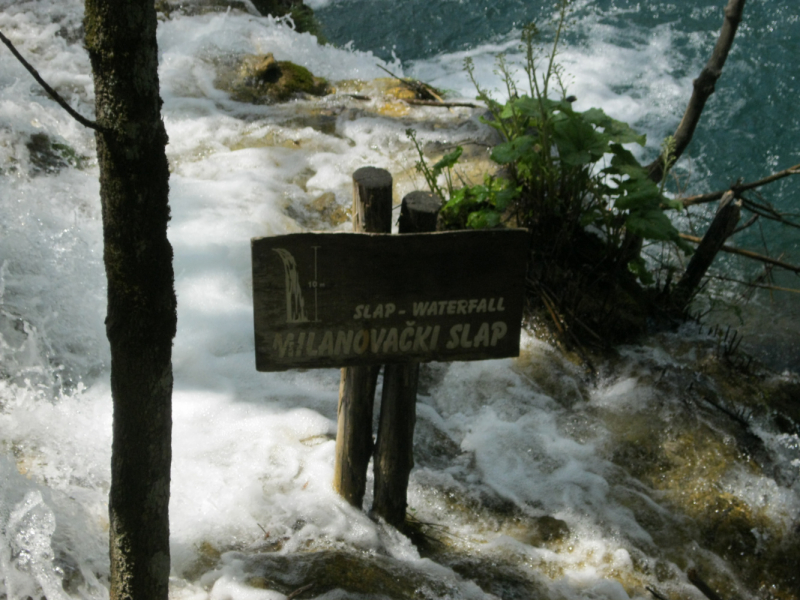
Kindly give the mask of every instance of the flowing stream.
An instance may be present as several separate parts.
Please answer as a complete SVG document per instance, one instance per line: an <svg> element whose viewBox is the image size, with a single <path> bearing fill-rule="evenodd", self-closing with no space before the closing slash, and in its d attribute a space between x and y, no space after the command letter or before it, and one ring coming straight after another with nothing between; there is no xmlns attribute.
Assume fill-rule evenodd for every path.
<svg viewBox="0 0 800 600"><path fill-rule="evenodd" d="M423 185L405 129L413 126L429 148L490 139L476 109L410 108L385 96L380 65L451 91L452 97L475 97L461 64L472 56L482 85L500 87L492 66L499 51L516 57L519 26L536 17L547 42L553 8L536 2L319 0L314 5L333 44L325 47L281 21L238 10L174 12L159 23L160 72L171 174L172 240L180 318L173 356L175 374L171 522L172 558L171 598L193 600L278 600L313 582L299 598L485 598L602 599L703 597L687 575L694 571L724 598L800 598L796 565L800 560L800 468L798 312L797 296L758 296L745 305L734 287L719 285L716 322L739 324L746 338L740 349L695 323L620 350L591 373L528 331L519 359L424 365L422 370L409 505L421 533L415 542L347 505L331 490L339 372L330 369L257 374L254 362L249 238L312 230L348 231L353 171L368 164L393 172L396 199ZM4 48L0 53L0 599L108 598L107 515L111 430L98 174L93 135L65 115ZM642 158L655 156L660 139L675 127L721 23L721 1L639 2L608 0L577 2L561 56L580 109L598 106L649 134ZM740 176L749 181L798 163L797 61L800 26L794 0L752 0L721 82L687 159L678 170L682 184L696 193L722 188ZM80 0L0 0L0 28L74 108L91 117L94 93L88 58L82 46ZM268 53L306 66L338 88L333 96L259 107L235 101L217 85L221 74L247 54ZM769 250L799 264L797 237L765 226ZM797 208L796 182L789 179L763 192L782 211ZM725 258L720 272L750 277L753 267ZM768 361L770 372L748 361L748 354Z"/></svg>

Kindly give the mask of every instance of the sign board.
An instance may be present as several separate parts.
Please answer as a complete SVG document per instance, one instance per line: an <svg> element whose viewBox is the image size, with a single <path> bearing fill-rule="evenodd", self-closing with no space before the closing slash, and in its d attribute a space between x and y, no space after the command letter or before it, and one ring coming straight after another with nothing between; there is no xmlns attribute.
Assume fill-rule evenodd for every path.
<svg viewBox="0 0 800 600"><path fill-rule="evenodd" d="M304 233L252 239L252 253L256 367L259 371L363 365L410 361L431 361L474 360L518 356L524 289L530 234L525 230L508 229L395 235L350 233Z"/></svg>

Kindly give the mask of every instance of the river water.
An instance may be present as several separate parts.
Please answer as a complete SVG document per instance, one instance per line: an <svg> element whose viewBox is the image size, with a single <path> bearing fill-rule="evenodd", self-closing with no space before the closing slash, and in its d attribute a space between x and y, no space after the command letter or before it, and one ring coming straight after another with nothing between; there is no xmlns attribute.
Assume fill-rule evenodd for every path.
<svg viewBox="0 0 800 600"><path fill-rule="evenodd" d="M331 491L338 370L257 373L254 368L249 238L311 230L347 231L352 171L366 164L387 168L395 175L397 198L418 187L406 127L415 126L422 141L449 144L487 135L471 109L406 108L376 100L365 103L341 94L272 107L241 104L214 85L219 73L244 54L271 52L307 66L345 91L385 74L377 64L448 90L455 97L474 97L461 63L470 55L484 86L499 85L491 69L498 51L514 56L520 24L538 18L546 41L554 8L531 2L444 1L435 3L345 0L314 4L334 46L322 46L283 23L235 10L189 16L177 11L159 24L160 72L171 169L171 225L180 321L174 348L174 452L171 512L172 598L225 600L278 599L311 580L279 578L300 555L387 573L384 583L357 589L376 599L390 580L406 582L406 598L646 598L648 585L669 597L701 597L686 576L692 567L727 597L798 598L798 583L784 566L797 562L796 530L800 511L800 441L796 430L754 401L745 427L722 410L751 391L795 389L797 302L785 296L762 297L726 314L769 314L769 320L751 322L747 344L772 360L777 372L748 371L740 378L716 377L726 353L694 324L621 351L591 375L530 334L524 334L521 358L424 366L419 397L416 460L409 491L410 509L442 545L422 552L403 536L346 505ZM0 596L13 599L107 598L107 518L111 425L98 177L93 137L47 98L5 49L0 54ZM577 2L561 57L580 107L599 106L648 133L647 159L677 123L721 21L720 2L613 2ZM725 73L679 175L691 193L720 189L736 178L754 179L800 162L794 140L800 132L796 110L798 17L790 0L751 1ZM92 115L93 95L89 62L80 40L81 1L0 1L0 28L76 110ZM794 238L764 226L770 251L800 263ZM791 180L764 191L765 199L786 211L798 204ZM321 566L305 598L353 597L325 585ZM727 274L750 275L749 267L726 261ZM732 303L739 291L722 286L718 298ZM360 93L378 95L368 84Z"/></svg>

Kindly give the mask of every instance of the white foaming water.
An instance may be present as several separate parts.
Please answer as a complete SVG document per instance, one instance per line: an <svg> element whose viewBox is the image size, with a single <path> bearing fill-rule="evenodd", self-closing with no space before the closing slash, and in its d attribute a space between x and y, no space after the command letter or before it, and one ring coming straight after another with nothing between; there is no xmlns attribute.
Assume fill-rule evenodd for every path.
<svg viewBox="0 0 800 600"><path fill-rule="evenodd" d="M418 185L408 173L415 157L403 130L413 124L422 140L451 142L475 136L478 126L469 110L420 109L399 119L383 117L341 97L277 107L255 107L235 102L214 86L217 65L243 54L273 52L277 59L291 59L334 81L383 76L372 54L321 46L278 21L233 13L175 18L159 26L164 117L170 138L172 220L169 235L174 248L179 321L173 357L175 375L171 523L174 598L248 600L286 597L247 585L252 574L236 552L341 548L392 557L447 583L452 598L493 597L451 570L423 559L407 539L344 503L331 489L339 372L331 370L263 374L254 371L249 238L304 230L318 197L332 191L336 208L346 209L351 200L351 172L369 163L397 173L397 197ZM105 306L100 214L93 138L39 91L27 74L6 51L0 53L0 430L0 586L8 598L105 598L108 572L106 498L109 482L111 403L103 322ZM682 590L677 566L660 555L637 501L665 521L678 521L648 489L611 461L608 446L615 432L595 417L637 413L671 399L651 386L651 368L632 358L628 373L592 388L585 385L583 372L564 361L545 344L525 336L522 359L425 366L418 413L418 466L412 475L408 501L420 520L446 525L459 552L521 565L554 596L619 599L644 595L644 567L666 559L673 589ZM613 44L614 32L595 27L592 47L566 47L561 57L575 77L579 107L595 105L661 136L690 82L676 76L670 28L662 28L634 51ZM78 36L81 2L0 2L0 28L79 111L90 116L93 97L88 61ZM797 489L782 488L760 476L738 472L723 480L726 490L788 527L798 511ZM570 529L560 547L531 543L527 532L473 503L486 498L493 504L512 503L519 518L556 517ZM461 68L463 53L411 64L412 74L468 98L474 95ZM31 137L43 133L70 150L56 166L42 167ZM471 50L483 85L497 87L490 68L496 52L516 46L511 42ZM325 111L334 126L314 129L299 117ZM769 488L769 503L754 490ZM349 224L321 226L347 230Z"/></svg>

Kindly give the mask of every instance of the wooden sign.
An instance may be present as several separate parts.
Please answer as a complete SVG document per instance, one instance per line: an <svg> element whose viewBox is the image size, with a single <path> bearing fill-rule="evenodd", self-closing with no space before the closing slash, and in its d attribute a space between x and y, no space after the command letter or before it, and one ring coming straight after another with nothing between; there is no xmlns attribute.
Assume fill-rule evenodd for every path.
<svg viewBox="0 0 800 600"><path fill-rule="evenodd" d="M344 233L305 233L252 239L252 252L256 366L259 371L363 365L410 361L480 360L518 355L529 239L527 230L508 229L397 235Z"/></svg>

